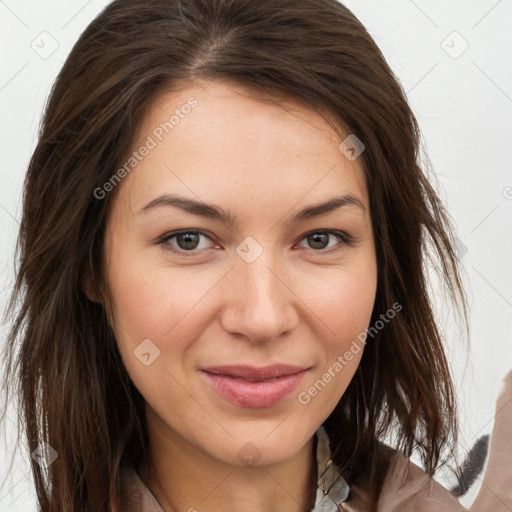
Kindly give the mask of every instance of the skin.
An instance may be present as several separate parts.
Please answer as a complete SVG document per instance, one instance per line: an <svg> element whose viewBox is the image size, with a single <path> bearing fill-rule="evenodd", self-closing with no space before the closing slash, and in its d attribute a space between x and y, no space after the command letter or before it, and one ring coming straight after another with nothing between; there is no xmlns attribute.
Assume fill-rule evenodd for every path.
<svg viewBox="0 0 512 512"><path fill-rule="evenodd" d="M166 512L188 510L268 512L296 512L307 508L306 493L315 485L316 469L313 447L314 433L336 406L358 367L363 351L359 351L306 405L298 400L299 393L308 390L347 350L369 324L377 287L377 267L367 192L360 158L351 162L338 148L341 138L318 112L289 100L285 108L260 101L242 87L219 81L208 84L190 84L180 90L161 95L148 111L136 136L137 146L191 96L198 100L197 106L139 162L115 189L105 242L108 284L112 298L113 324L122 358L132 380L145 399L150 440L150 466L138 468L142 478ZM247 408L227 401L214 390L199 368L210 365L245 364L260 367L279 362L309 367L299 386L285 399L273 407ZM166 192L222 207L238 219L231 225L194 215L174 206L162 205L142 211L143 207ZM321 216L291 224L291 219L302 209L343 194L352 194L365 206L346 205ZM250 264L235 251L247 237L253 237L263 252ZM161 352L147 367L133 353L146 338ZM164 235L183 229L200 229L212 235L188 241L175 238L158 244ZM319 230L341 230L354 239L348 245L333 234L320 241L306 237ZM258 455L255 464L249 466L241 456L249 442Z"/></svg>

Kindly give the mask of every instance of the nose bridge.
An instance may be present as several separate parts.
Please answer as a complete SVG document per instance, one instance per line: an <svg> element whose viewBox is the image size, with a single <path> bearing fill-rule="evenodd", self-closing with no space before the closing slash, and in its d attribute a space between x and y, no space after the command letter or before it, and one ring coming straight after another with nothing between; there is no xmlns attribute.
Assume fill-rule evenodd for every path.
<svg viewBox="0 0 512 512"><path fill-rule="evenodd" d="M253 341L269 341L284 332L293 328L295 317L291 299L293 295L286 285L284 273L275 253L270 246L264 247L253 240L243 241L237 249L238 256L235 260L235 266L230 285L235 288L224 327L230 332L244 335Z"/></svg>

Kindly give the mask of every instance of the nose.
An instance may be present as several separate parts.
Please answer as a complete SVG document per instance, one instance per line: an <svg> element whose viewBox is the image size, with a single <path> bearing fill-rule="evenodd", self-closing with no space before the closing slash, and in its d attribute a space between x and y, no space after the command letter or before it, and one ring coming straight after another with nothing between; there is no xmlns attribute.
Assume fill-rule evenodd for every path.
<svg viewBox="0 0 512 512"><path fill-rule="evenodd" d="M292 283L289 283L284 270L272 256L271 250L266 249L256 260L251 263L237 257L235 261L235 267L229 274L229 279L223 291L224 297L224 305L221 321L223 328L231 334L240 338L245 338L255 343L269 342L286 333L291 331L298 325L299 319L296 308L297 297L294 293Z"/></svg>

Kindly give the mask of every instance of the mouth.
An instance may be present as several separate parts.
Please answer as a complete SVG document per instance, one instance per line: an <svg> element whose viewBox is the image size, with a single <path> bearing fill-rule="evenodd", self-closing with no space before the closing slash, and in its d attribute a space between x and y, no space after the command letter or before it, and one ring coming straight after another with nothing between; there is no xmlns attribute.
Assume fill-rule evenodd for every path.
<svg viewBox="0 0 512 512"><path fill-rule="evenodd" d="M248 366L237 366L232 365L228 366L209 367L201 369L202 374L206 377L209 383L219 395L238 406L253 408L273 407L282 401L297 387L309 368L305 367L288 365L274 365L260 368Z"/></svg>
<svg viewBox="0 0 512 512"><path fill-rule="evenodd" d="M309 368L306 367L280 364L279 364L259 368L258 367L239 365L229 365L203 368L202 370L210 374L242 379L249 381L267 381L287 376L296 374Z"/></svg>

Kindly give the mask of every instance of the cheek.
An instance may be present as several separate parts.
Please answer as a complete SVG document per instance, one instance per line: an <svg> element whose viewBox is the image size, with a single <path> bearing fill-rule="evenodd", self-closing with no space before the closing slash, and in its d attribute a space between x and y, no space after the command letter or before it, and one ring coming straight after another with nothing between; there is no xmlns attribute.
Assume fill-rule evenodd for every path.
<svg viewBox="0 0 512 512"><path fill-rule="evenodd" d="M332 291L333 303L330 308L333 329L339 336L340 341L347 341L347 336L351 337L356 336L366 328L370 320L374 304L376 289L375 279L370 275L364 276L347 275L340 286Z"/></svg>
<svg viewBox="0 0 512 512"><path fill-rule="evenodd" d="M327 367L331 367L335 361L339 361L339 356L343 356L344 373L353 375L360 361L364 347L361 336L369 325L374 304L376 289L372 278L360 279L351 275L346 277L341 285L331 290L331 302L323 309L323 313L328 320L328 325L332 326L333 333L325 341L325 350L328 358Z"/></svg>
<svg viewBox="0 0 512 512"><path fill-rule="evenodd" d="M158 329L165 329L163 311L174 311L176 301L171 289L169 293L163 294L163 283L158 283L155 279L155 274L140 269L134 264L118 267L122 270L112 272L110 278L110 286L114 304L113 309L118 339L123 344L136 345L146 338L157 339ZM167 329L171 328L172 317L167 316Z"/></svg>
<svg viewBox="0 0 512 512"><path fill-rule="evenodd" d="M312 295L310 286L309 296L311 303L317 305L313 309L323 327L318 329L325 334L318 338L319 348L318 352L324 356L319 359L319 364L315 371L300 389L297 399L314 416L325 419L332 411L337 404L350 383L360 363L364 349L363 335L369 324L374 305L376 290L376 269L372 263L367 266L351 266L350 271L338 270L332 275L332 279L316 279L317 283L322 283L321 287L316 287L316 293ZM308 280L309 285L314 281Z"/></svg>
<svg viewBox="0 0 512 512"><path fill-rule="evenodd" d="M368 325L373 309L375 299L377 283L376 267L371 260L368 264L352 265L342 268L333 268L331 274L326 274L324 270L317 271L316 275L310 275L307 279L303 279L304 284L301 293L307 297L313 311L319 318L322 324L329 329L321 329L320 332L327 332L324 341L331 350L342 349L346 343L350 343L353 337L357 337Z"/></svg>
<svg viewBox="0 0 512 512"><path fill-rule="evenodd" d="M114 328L118 345L124 365L134 384L149 403L153 403L156 397L162 396L163 386L170 386L174 382L169 373L182 382L181 367L186 351L198 329L198 318L193 316L194 306L204 293L181 273L171 271L159 265L150 265L149 257L120 260L110 273L109 281L113 302ZM166 397L169 407L182 407L183 398L178 392ZM163 343L171 335L174 343Z"/></svg>
<svg viewBox="0 0 512 512"><path fill-rule="evenodd" d="M187 324L188 316L204 294L205 276L202 276L201 286L196 286L194 274L181 271L174 272L160 263L152 264L150 257L140 258L135 257L129 261L120 261L115 270L111 272L109 279L114 305L114 315L120 329L129 332L131 338L140 340L147 338L161 339L171 331L181 331Z"/></svg>

